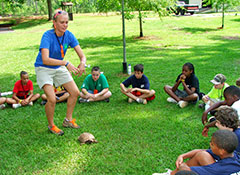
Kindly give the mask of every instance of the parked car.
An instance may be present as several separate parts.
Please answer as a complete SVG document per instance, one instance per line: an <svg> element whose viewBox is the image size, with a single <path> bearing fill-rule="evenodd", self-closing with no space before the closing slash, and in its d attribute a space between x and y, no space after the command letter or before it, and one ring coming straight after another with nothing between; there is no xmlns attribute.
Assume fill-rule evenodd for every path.
<svg viewBox="0 0 240 175"><path fill-rule="evenodd" d="M171 8L173 12L177 15L180 15L178 14L184 15L186 13L190 13L192 15L196 12L200 11L199 10L199 5L197 4L187 4L183 1L178 1L175 8Z"/></svg>

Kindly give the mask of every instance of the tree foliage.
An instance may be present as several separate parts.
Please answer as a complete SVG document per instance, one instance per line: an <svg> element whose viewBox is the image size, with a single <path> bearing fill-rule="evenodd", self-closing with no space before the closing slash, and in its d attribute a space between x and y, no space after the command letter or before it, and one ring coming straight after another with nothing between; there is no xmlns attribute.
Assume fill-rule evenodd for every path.
<svg viewBox="0 0 240 175"><path fill-rule="evenodd" d="M211 4L212 6L213 7L218 10L221 9L222 11L222 28L224 28L224 13L228 10L232 8L233 10L233 8L238 6L240 5L240 1L238 0L205 0L204 3L205 1L207 5Z"/></svg>
<svg viewBox="0 0 240 175"><path fill-rule="evenodd" d="M165 16L169 14L169 12L167 9L167 7L173 6L176 0L124 0L125 4L125 18L129 20L134 18L135 17L139 18L140 35L138 36L142 37L143 35L143 27L142 29L143 18L147 16L149 10L150 11L154 11L161 17ZM121 6L122 0L97 0L96 5L97 3L97 10L100 12L104 12L106 13L110 11L121 11ZM137 15L133 12L138 12Z"/></svg>

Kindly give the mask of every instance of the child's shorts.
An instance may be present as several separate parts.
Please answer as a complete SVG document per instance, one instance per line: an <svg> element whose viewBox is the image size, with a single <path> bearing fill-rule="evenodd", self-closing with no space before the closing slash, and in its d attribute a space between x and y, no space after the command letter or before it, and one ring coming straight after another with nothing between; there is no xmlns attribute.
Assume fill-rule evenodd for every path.
<svg viewBox="0 0 240 175"><path fill-rule="evenodd" d="M138 97L142 95L144 93L142 93L138 91L135 91L131 92L132 94ZM145 99L148 101L151 101L155 99L155 95L152 96Z"/></svg>
<svg viewBox="0 0 240 175"><path fill-rule="evenodd" d="M62 96L66 93L68 92L62 92L64 93L56 94L57 97L61 97Z"/></svg>
<svg viewBox="0 0 240 175"><path fill-rule="evenodd" d="M95 89L94 91L90 90L86 90L88 91L88 93L92 94L96 94L100 92L102 92Z"/></svg>
<svg viewBox="0 0 240 175"><path fill-rule="evenodd" d="M24 97L26 96L16 96L20 99L22 99L22 100L27 98L28 98L29 95L27 95L26 98Z"/></svg>
<svg viewBox="0 0 240 175"><path fill-rule="evenodd" d="M175 92L174 92L177 97L181 98L185 98L185 97L189 96L186 91L177 89ZM199 95L197 99L198 100L192 101L189 102L195 104L199 101Z"/></svg>

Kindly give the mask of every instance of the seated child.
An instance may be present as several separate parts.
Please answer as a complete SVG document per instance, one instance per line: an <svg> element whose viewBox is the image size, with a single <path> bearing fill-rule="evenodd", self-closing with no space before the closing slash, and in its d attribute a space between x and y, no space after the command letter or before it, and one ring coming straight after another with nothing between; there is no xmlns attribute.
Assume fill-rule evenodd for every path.
<svg viewBox="0 0 240 175"><path fill-rule="evenodd" d="M96 66L92 68L91 73L85 79L82 86L81 85L81 90L80 94L79 103L84 102L101 101L106 100L104 101L109 102L109 98L112 94L109 90L109 86L106 78L104 74L100 73L100 68L97 66Z"/></svg>
<svg viewBox="0 0 240 175"><path fill-rule="evenodd" d="M196 172L199 175L225 175L236 174L240 173L240 163L239 158L235 153L234 155L234 151L237 147L238 143L238 139L236 135L232 132L228 130L217 130L217 131L213 133L210 145L212 152L220 158L217 162L216 162L212 156L211 159L206 159L208 153L206 151L198 150L194 150L184 154L180 155L177 159L175 164L176 164L177 169L171 172L169 171L166 173L159 173L159 175L174 175L179 171L184 170ZM188 162L183 162L183 160L189 158ZM195 158L198 157L198 159ZM201 154L200 156L198 155Z"/></svg>
<svg viewBox="0 0 240 175"><path fill-rule="evenodd" d="M214 79L210 81L210 82L214 84L214 85L211 90L208 94L203 96L202 99L204 103L199 105L199 107L204 107L201 105L205 105L205 110L206 110L215 103L220 101L224 100L223 91L229 86L226 82L225 84L226 78L223 74L218 74L216 75L215 75Z"/></svg>
<svg viewBox="0 0 240 175"><path fill-rule="evenodd" d="M176 103L180 106L179 107L183 108L188 105L188 101L189 102L196 104L199 98L199 81L195 74L194 69L194 67L192 63L185 63L182 68L182 73L177 77L176 82L173 87L169 86L170 85L165 85L164 88L165 91L170 97L167 98L167 101L172 103ZM182 83L183 87L184 90L179 90L178 88L181 83Z"/></svg>
<svg viewBox="0 0 240 175"><path fill-rule="evenodd" d="M6 107L4 103L6 102L6 98L4 97L0 97L0 109L4 109Z"/></svg>
<svg viewBox="0 0 240 175"><path fill-rule="evenodd" d="M208 136L208 131L210 127L216 126L218 129L223 130L228 130L234 132L238 138L238 145L235 151L235 152L239 154L240 152L240 133L239 120L238 115L236 110L231 107L227 106L223 106L219 107L215 114L215 116L216 120L211 123L210 124L205 126L202 133L203 136ZM216 160L220 160L220 158L218 156L214 155L211 149L208 149L207 152Z"/></svg>
<svg viewBox="0 0 240 175"><path fill-rule="evenodd" d="M54 85L54 89L56 96L56 103L58 103L63 102L67 100L69 96L69 94L65 89L63 86L60 86L56 88ZM45 105L47 102L47 98L46 94L42 94L42 97L41 95L42 100L41 105Z"/></svg>
<svg viewBox="0 0 240 175"><path fill-rule="evenodd" d="M148 78L143 74L144 67L142 64L138 64L134 66L134 75L132 75L127 79L120 84L121 90L121 92L125 95L129 97L128 100L129 103L131 103L134 101L139 102L137 103L147 104L147 101L150 101L154 99L155 97L155 92L154 90L150 90L150 86ZM128 88L131 84L132 86L132 88Z"/></svg>
<svg viewBox="0 0 240 175"><path fill-rule="evenodd" d="M6 102L9 104L12 104L12 106L14 109L20 107L20 106L24 106L28 105L32 106L34 101L36 101L39 97L40 99L40 94L33 94L33 84L31 80L29 80L29 76L27 72L21 70L20 75L21 80L19 80L15 83L13 91L13 95L12 98L7 98Z"/></svg>
<svg viewBox="0 0 240 175"><path fill-rule="evenodd" d="M234 86L230 86L226 88L223 93L225 100L223 101L218 102L209 107L206 111L203 112L202 119L202 123L204 124L208 122L207 116L209 112L215 110L219 107L223 105L227 105L230 106L236 110L240 119L240 89L238 87Z"/></svg>

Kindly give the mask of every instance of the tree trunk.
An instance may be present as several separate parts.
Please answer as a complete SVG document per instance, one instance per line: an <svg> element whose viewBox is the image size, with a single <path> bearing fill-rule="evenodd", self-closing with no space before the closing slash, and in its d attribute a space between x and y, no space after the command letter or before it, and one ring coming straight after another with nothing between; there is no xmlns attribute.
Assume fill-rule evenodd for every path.
<svg viewBox="0 0 240 175"><path fill-rule="evenodd" d="M5 15L4 4L3 0L1 4L2 6L2 14Z"/></svg>
<svg viewBox="0 0 240 175"><path fill-rule="evenodd" d="M142 22L142 15L140 10L138 11L139 13L139 18L140 32L140 37L143 37L143 33Z"/></svg>
<svg viewBox="0 0 240 175"><path fill-rule="evenodd" d="M52 5L51 0L47 0L48 8L48 19L49 21L52 20Z"/></svg>
<svg viewBox="0 0 240 175"><path fill-rule="evenodd" d="M225 2L223 1L222 15L222 28L224 28L224 16L225 6Z"/></svg>
<svg viewBox="0 0 240 175"><path fill-rule="evenodd" d="M38 14L38 10L37 1L35 0L35 4L36 10L35 8L35 13Z"/></svg>

